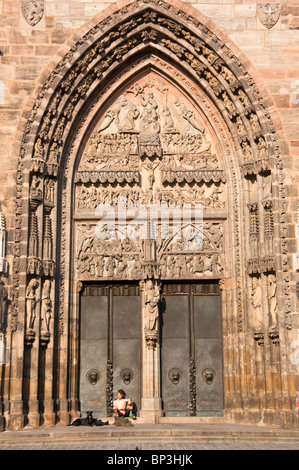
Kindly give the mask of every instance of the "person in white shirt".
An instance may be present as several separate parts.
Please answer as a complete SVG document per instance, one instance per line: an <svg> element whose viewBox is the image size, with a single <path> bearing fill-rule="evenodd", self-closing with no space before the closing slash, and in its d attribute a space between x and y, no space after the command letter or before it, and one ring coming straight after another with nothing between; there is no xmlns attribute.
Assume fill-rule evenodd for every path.
<svg viewBox="0 0 299 470"><path fill-rule="evenodd" d="M131 398L127 399L125 397L125 393L121 388L117 393L117 399L113 401L113 406L114 416L127 417L132 409L133 403Z"/></svg>

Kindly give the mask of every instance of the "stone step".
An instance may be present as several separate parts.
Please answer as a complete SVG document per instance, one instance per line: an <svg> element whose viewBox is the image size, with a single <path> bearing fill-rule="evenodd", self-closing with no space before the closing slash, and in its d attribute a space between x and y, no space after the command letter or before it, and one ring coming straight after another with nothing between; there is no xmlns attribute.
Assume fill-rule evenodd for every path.
<svg viewBox="0 0 299 470"><path fill-rule="evenodd" d="M42 441L46 442L63 441L74 442L78 441L119 442L133 441L137 444L141 442L170 442L186 442L219 440L249 440L257 439L267 441L295 441L299 442L299 429L284 429L271 427L242 425L235 425L224 423L206 423L201 422L185 423L173 423L155 424L151 425L134 422L133 427L119 427L112 424L100 427L92 426L82 426L78 427L66 426L57 426L53 428L26 429L21 431L5 431L0 434L0 442L14 441L15 442Z"/></svg>

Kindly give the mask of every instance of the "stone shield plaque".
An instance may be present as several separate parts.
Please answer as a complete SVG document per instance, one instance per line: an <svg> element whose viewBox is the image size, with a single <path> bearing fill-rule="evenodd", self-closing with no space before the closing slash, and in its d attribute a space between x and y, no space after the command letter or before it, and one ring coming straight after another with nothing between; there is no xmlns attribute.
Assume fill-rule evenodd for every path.
<svg viewBox="0 0 299 470"><path fill-rule="evenodd" d="M29 25L34 26L40 21L43 16L44 12L44 0L33 0L25 1L27 0L22 0L21 5L22 14Z"/></svg>
<svg viewBox="0 0 299 470"><path fill-rule="evenodd" d="M263 3L257 5L257 14L260 21L267 29L270 29L275 26L275 25L279 19L280 15L280 4L276 3Z"/></svg>

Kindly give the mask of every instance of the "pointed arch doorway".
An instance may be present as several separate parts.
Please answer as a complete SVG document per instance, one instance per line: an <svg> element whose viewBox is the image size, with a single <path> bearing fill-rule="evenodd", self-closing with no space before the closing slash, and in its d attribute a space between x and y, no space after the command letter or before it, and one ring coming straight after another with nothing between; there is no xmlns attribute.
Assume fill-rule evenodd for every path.
<svg viewBox="0 0 299 470"><path fill-rule="evenodd" d="M281 261L285 248L281 240L286 220L279 218L279 208L284 208L284 192L280 144L266 103L262 99L246 60L233 45L229 49L221 35L208 28L204 17L184 4L175 7L166 2L150 0L112 6L108 17L103 16L78 38L50 76L34 106L25 132L19 166L16 229L17 246L13 273L15 294L12 306L12 362L23 364L22 372L12 367L11 378L15 380L15 393L9 406L12 426L24 425L25 415L31 425L52 424L58 419L66 424L81 412L101 383L101 400L95 393L99 413L111 413L111 399L127 371L139 402L141 416L154 422L165 413L172 414L205 413L223 412L238 418L260 419L264 412L261 402L251 399L257 393L274 395L261 378L265 358L257 348L266 338L275 364L267 372L270 382L280 360L276 347L280 329L289 323L289 312L272 301L258 302L260 290L274 288L274 300L282 297L289 306L286 271ZM136 313L133 337L113 337L115 312L109 303L118 288L122 293L116 295L121 309L129 299ZM175 353L164 356L165 351L176 351L175 340L166 333L184 319L187 335L178 338L183 358L181 367L170 362ZM206 338L217 343L214 364L204 360L212 346L203 347ZM213 406L207 403L201 381L208 391L219 385ZM125 364L113 354L122 344L130 353ZM98 342L94 349L104 358L101 364L91 364L93 338ZM171 387L178 390L183 383L184 389L173 409ZM202 210L202 224L197 232L196 215L200 206ZM94 327L92 320L97 311L106 312ZM211 337L209 317L215 320L215 337ZM204 300L219 312L217 322ZM24 341L24 359L20 358L19 341ZM151 204L159 215L147 218ZM162 207L171 221L167 224L161 214ZM251 354L255 357L255 367L247 362ZM186 205L190 210L181 219L182 209ZM137 364L127 366L133 356ZM276 413L270 409L268 417Z"/></svg>

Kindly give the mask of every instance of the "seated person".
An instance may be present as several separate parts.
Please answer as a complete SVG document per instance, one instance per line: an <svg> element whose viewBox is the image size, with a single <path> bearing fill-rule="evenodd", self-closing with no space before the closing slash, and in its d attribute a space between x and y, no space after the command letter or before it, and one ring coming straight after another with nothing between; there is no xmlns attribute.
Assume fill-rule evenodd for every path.
<svg viewBox="0 0 299 470"><path fill-rule="evenodd" d="M117 400L114 400L113 405L114 416L127 417L129 416L131 411L132 411L133 405L131 398L127 399L125 397L125 392L122 390L118 390L118 395Z"/></svg>

